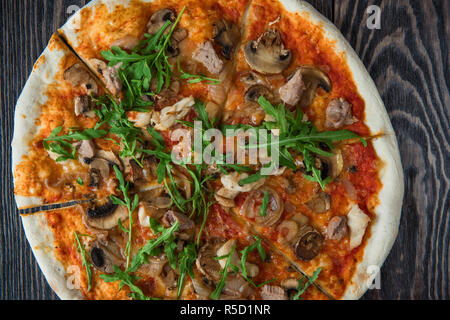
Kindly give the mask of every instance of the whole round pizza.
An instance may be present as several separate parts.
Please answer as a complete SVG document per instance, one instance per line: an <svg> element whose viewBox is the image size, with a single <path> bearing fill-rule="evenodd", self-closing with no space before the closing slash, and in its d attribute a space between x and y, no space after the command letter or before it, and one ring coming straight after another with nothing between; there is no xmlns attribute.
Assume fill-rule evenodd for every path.
<svg viewBox="0 0 450 320"><path fill-rule="evenodd" d="M49 284L61 299L262 299L266 300L331 299L358 299L368 289L391 248L397 233L403 195L403 176L395 134L374 83L351 47L332 24L303 1L285 0L105 0L93 1L76 13L55 35L36 63L16 106L13 147L13 165L16 199L29 243Z"/></svg>

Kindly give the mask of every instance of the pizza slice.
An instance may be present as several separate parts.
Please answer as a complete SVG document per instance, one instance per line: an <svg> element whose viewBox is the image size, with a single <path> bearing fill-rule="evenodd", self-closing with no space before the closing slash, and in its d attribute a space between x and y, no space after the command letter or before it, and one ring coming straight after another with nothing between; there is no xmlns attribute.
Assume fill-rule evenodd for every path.
<svg viewBox="0 0 450 320"><path fill-rule="evenodd" d="M88 199L94 193L100 197L108 192L107 188L99 188L99 181L93 181L89 169L96 165L90 162L94 156L105 160L108 155L98 150L101 145L106 143L106 131L95 128L95 98L101 96L104 92L103 86L96 78L60 39L56 34L51 39L49 45L34 66L32 74L19 100L16 112L16 128L20 128L16 133L12 145L15 150L13 164L16 200L19 208L84 199ZM105 171L110 169L106 166Z"/></svg>

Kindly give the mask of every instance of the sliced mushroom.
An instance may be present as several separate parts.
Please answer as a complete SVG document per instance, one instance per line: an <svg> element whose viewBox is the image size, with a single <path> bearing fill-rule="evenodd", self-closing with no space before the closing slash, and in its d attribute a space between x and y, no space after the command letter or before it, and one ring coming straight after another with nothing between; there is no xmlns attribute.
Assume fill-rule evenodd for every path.
<svg viewBox="0 0 450 320"><path fill-rule="evenodd" d="M261 296L263 300L288 300L287 292L281 287L280 286L268 285L264 285L262 288L261 292Z"/></svg>
<svg viewBox="0 0 450 320"><path fill-rule="evenodd" d="M162 271L160 276L162 281L163 282L166 289L167 290L172 290L176 288L177 286L177 281L178 277L175 273L174 271L168 263L166 263Z"/></svg>
<svg viewBox="0 0 450 320"><path fill-rule="evenodd" d="M106 273L110 274L114 272L114 266L120 266L123 262L120 256L120 249L116 248L114 244L108 243L105 245L99 242L100 241L95 241L90 247L89 253L90 255L90 259L94 267L100 271Z"/></svg>
<svg viewBox="0 0 450 320"><path fill-rule="evenodd" d="M90 96L86 95L82 95L74 98L74 112L76 116L78 116L82 115L90 118L94 118L96 115L94 111L93 110L95 106L95 104L92 100Z"/></svg>
<svg viewBox="0 0 450 320"><path fill-rule="evenodd" d="M236 244L236 239L230 239L220 247L217 251L217 257L227 256L233 249ZM259 271L259 267L255 264L246 261L246 268L248 277L254 277L258 275ZM241 271L241 259L237 251L234 250L231 257L231 264L237 267ZM226 264L226 259L219 259L219 263L222 269L224 269Z"/></svg>
<svg viewBox="0 0 450 320"><path fill-rule="evenodd" d="M358 120L353 117L351 105L345 100L342 98L338 98L340 99L335 99L330 102L327 107L326 114L325 127L333 129L341 129L344 125L348 125L352 124Z"/></svg>
<svg viewBox="0 0 450 320"><path fill-rule="evenodd" d="M77 146L77 151L79 155L84 161L85 162L89 162L89 159L93 158L95 153L95 146L92 140L81 140Z"/></svg>
<svg viewBox="0 0 450 320"><path fill-rule="evenodd" d="M174 22L176 18L175 13L171 10L167 8L165 8L155 12L151 17L147 24L147 32L152 35L157 33L166 22L169 21ZM167 28L165 31L166 35L169 32L170 28Z"/></svg>
<svg viewBox="0 0 450 320"><path fill-rule="evenodd" d="M70 82L74 87L79 86L83 87L87 92L88 94L92 94L97 95L98 93L98 88L97 84L86 69L79 63L76 63L64 71L63 75L63 79Z"/></svg>
<svg viewBox="0 0 450 320"><path fill-rule="evenodd" d="M326 92L330 92L332 88L331 82L327 74L320 69L314 66L301 66L300 69L304 86L304 90L301 97L300 102L300 106L306 107L311 105L316 95L316 91L319 86L323 88Z"/></svg>
<svg viewBox="0 0 450 320"><path fill-rule="evenodd" d="M225 284L222 291L220 299L225 300L237 299L246 298L254 291L250 288L249 283L239 274L229 274L226 279Z"/></svg>
<svg viewBox="0 0 450 320"><path fill-rule="evenodd" d="M252 102L257 102L260 97L262 96L268 100L270 102L274 100L274 96L270 90L265 86L261 84L256 84L247 89L244 96L245 101Z"/></svg>
<svg viewBox="0 0 450 320"><path fill-rule="evenodd" d="M104 203L98 206L94 204L87 208L86 213L86 220L89 225L94 228L105 230L111 229L118 225L118 220L125 221L128 217L128 211L126 207L121 205L113 204L109 197Z"/></svg>
<svg viewBox="0 0 450 320"><path fill-rule="evenodd" d="M305 261L308 261L316 257L319 253L323 245L324 238L320 232L319 232L313 227L309 225L305 225L300 229L299 234L299 239L294 247L294 251L297 257Z"/></svg>
<svg viewBox="0 0 450 320"><path fill-rule="evenodd" d="M222 269L219 263L215 258L217 257L217 250L222 246L224 242L219 239L212 239L199 250L197 259L196 260L196 265L199 271L209 280L215 282L219 281L221 277L221 271Z"/></svg>
<svg viewBox="0 0 450 320"><path fill-rule="evenodd" d="M343 216L335 216L329 221L327 229L327 235L329 239L334 240L340 240L344 238L347 234L348 232L347 221L347 217Z"/></svg>
<svg viewBox="0 0 450 320"><path fill-rule="evenodd" d="M280 286L287 290L297 289L295 288L297 288L299 284L298 279L292 278L287 278L289 279L282 280L280 284L282 285Z"/></svg>
<svg viewBox="0 0 450 320"><path fill-rule="evenodd" d="M106 87L113 95L119 94L122 89L122 83L118 75L118 71L123 63L120 62L115 65L111 67L107 65L104 61L94 58L89 60L90 63L95 70L101 75L102 75L105 81Z"/></svg>
<svg viewBox="0 0 450 320"><path fill-rule="evenodd" d="M224 57L228 60L230 60L233 53L239 41L240 37L240 32L238 27L232 23L223 19L221 19L213 24L213 38L216 43L222 48L221 52Z"/></svg>
<svg viewBox="0 0 450 320"><path fill-rule="evenodd" d="M95 157L104 159L108 161L111 165L115 165L119 167L120 170L123 170L123 168L122 164L120 160L117 156L113 151L97 150L96 153Z"/></svg>
<svg viewBox="0 0 450 320"><path fill-rule="evenodd" d="M330 177L333 179L337 178L341 173L343 169L344 163L342 153L339 149L335 149L333 152L334 155L332 157L318 156L316 157L321 161L316 163L316 168L321 170L321 175L323 179Z"/></svg>
<svg viewBox="0 0 450 320"><path fill-rule="evenodd" d="M285 49L282 41L280 32L275 29L268 29L255 41L249 41L244 48L244 55L247 62L252 69L263 74L275 74L280 73L288 67L292 60L292 55L290 50Z"/></svg>
<svg viewBox="0 0 450 320"><path fill-rule="evenodd" d="M305 204L309 209L315 213L323 213L327 211L331 208L331 200L330 196L326 193L322 191L320 191L314 198L305 203Z"/></svg>
<svg viewBox="0 0 450 320"><path fill-rule="evenodd" d="M108 178L110 174L110 166L108 161L104 159L100 158L94 158L90 163L89 168L90 166L90 171L95 171L99 173L102 179L104 179L104 180Z"/></svg>
<svg viewBox="0 0 450 320"><path fill-rule="evenodd" d="M249 218L254 219L256 224L262 226L272 226L279 220L284 209L284 204L279 195L275 190L266 186L264 186L254 191L248 195L241 209L241 214ZM265 192L268 192L269 196L268 206L266 211L265 216L261 216L260 213L261 203L264 196Z"/></svg>
<svg viewBox="0 0 450 320"><path fill-rule="evenodd" d="M150 218L159 219L163 216L166 211L166 210L157 207L152 204L145 201L141 201L139 204L138 213L139 222L141 226L146 227L150 227Z"/></svg>

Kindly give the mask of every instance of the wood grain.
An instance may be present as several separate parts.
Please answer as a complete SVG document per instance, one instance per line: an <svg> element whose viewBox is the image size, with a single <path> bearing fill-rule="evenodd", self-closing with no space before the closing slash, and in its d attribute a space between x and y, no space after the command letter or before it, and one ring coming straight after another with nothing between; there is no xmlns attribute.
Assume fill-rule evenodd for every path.
<svg viewBox="0 0 450 320"><path fill-rule="evenodd" d="M449 151L450 67L449 40L450 30L449 1L426 1L403 0L393 1L309 0L319 11L336 24L359 55L375 81L385 103L398 137L405 174L405 198L399 234L395 245L382 269L380 290L369 290L364 299L449 299L449 199ZM0 49L2 66L0 70L1 102L2 111L0 117L2 183L0 187L0 195L2 211L1 220L0 255L1 264L0 299L57 299L40 272L24 235L14 200L10 158L13 129L14 106L35 61L43 50L54 31L71 15L67 12L71 5L83 6L86 1L74 0L56 0L52 1L36 0L5 0L0 2L2 32ZM381 7L381 30L369 30L366 26L367 15L366 10L371 3Z"/></svg>

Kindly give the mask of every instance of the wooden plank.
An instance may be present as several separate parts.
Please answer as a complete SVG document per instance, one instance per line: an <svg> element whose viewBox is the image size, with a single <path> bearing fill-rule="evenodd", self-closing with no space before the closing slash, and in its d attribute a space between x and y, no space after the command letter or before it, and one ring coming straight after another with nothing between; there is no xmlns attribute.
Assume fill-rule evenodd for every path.
<svg viewBox="0 0 450 320"><path fill-rule="evenodd" d="M381 272L381 290L371 290L364 296L368 299L449 299L448 275L449 241L448 201L449 195L449 112L450 108L449 83L449 61L450 10L448 1L348 1L335 1L335 23L359 55L376 83L397 133L405 176L405 195L400 228L397 240ZM381 8L381 29L370 30L366 27L367 7L373 4Z"/></svg>

